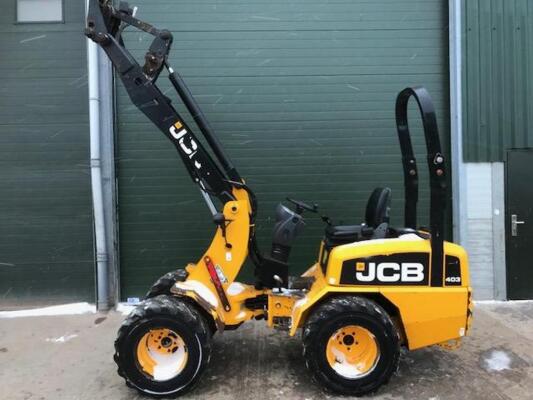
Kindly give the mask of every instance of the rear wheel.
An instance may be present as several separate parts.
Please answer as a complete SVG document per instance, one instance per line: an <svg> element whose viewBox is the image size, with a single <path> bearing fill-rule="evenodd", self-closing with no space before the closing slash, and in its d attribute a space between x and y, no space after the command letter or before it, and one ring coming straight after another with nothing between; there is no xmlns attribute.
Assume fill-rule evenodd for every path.
<svg viewBox="0 0 533 400"><path fill-rule="evenodd" d="M352 296L332 298L320 305L309 317L304 328L303 335L304 355L307 366L316 381L327 389L339 393L351 395L363 395L374 391L387 382L396 370L399 362L399 335L387 312L376 303L366 298Z"/></svg>
<svg viewBox="0 0 533 400"><path fill-rule="evenodd" d="M189 303L171 296L162 295L147 300L138 306L124 322L119 331L115 346L115 361L118 366L118 373L125 379L127 384L145 394L156 396L168 396L181 394L193 387L198 381L209 360L211 347L210 343L211 337L207 322L199 312Z"/></svg>

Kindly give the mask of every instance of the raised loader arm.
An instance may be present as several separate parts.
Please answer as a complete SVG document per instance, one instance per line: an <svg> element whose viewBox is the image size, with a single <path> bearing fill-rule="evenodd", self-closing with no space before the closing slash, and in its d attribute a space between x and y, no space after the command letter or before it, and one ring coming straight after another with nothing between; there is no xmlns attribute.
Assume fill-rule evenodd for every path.
<svg viewBox="0 0 533 400"><path fill-rule="evenodd" d="M207 202L210 203L209 195L216 197L224 204L235 199L231 189L235 186L242 187L242 182L238 173L224 153L222 147L197 104L181 78L168 64L168 55L173 39L172 34L167 30L160 30L134 17L134 12L126 2L121 2L118 9L114 8L109 0L89 0L89 4L85 34L105 51L133 102L174 144L191 177L200 187ZM164 68L168 70L170 79L179 96L194 118L216 157L217 161L212 158L171 104L171 100L162 93L155 83ZM128 25L153 35L154 39L145 56L145 62L142 68L126 48L122 36L123 31Z"/></svg>

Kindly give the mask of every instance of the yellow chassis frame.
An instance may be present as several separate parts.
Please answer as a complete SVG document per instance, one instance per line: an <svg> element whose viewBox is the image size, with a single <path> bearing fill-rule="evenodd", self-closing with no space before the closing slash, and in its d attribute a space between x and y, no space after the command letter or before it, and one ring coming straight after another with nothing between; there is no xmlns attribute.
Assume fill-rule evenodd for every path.
<svg viewBox="0 0 533 400"><path fill-rule="evenodd" d="M236 277L247 257L249 236L254 227L250 225L250 203L248 195L244 189L234 189L235 200L225 204L223 212L226 219L231 222L226 229L226 241L218 228L211 244L198 263L187 265L188 278L183 282L177 282L171 290L174 295L190 297L212 316L218 329L222 331L228 326L234 327L254 318L266 316L268 327L276 326L276 318L290 318L289 335L294 335L303 325L315 305L328 297L350 294L372 297L392 304L397 313L393 317L403 337L404 342L409 349L415 349L435 344L457 341L466 334L470 326L472 312L471 289L469 285L468 261L465 249L452 243L444 242L445 255L455 256L460 260L461 276L461 285L440 287L395 285L383 286L365 286L340 284L340 275L343 260L396 253L431 253L430 241L409 235L405 238L370 240L335 247L329 255L325 273L318 263L310 267L302 276L314 277L314 282L309 291L297 297L292 291L269 289L256 290L254 286L234 282ZM207 256L214 262L222 280L222 285L231 309L225 311L203 260ZM245 307L244 301L260 295L268 295L268 310L252 310ZM226 242L232 243L231 248L226 247ZM319 260L323 249L321 245Z"/></svg>

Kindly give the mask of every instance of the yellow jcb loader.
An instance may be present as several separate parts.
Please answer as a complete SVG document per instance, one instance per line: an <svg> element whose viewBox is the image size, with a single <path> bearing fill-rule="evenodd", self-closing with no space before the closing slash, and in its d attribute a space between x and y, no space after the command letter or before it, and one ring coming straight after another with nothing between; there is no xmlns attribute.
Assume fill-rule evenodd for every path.
<svg viewBox="0 0 533 400"><path fill-rule="evenodd" d="M463 247L443 240L443 221L447 195L445 159L441 151L434 109L427 91L422 88L407 88L397 96L396 119L404 173L405 194L404 227L394 227L389 224L391 189L375 188L368 201L364 222L358 225L335 225L324 215L325 234L317 249L318 261L299 277L290 276L288 260L294 240L304 227L304 213L318 213L318 206L287 198L293 209L279 203L276 209L271 250L267 255L259 251L255 237L256 198L227 156L212 129L180 76L169 67L168 56L173 37L169 30L161 30L135 18L133 10L124 1L115 9L108 0L90 0L85 34L106 52L132 101L174 144L192 179L199 187L217 226L212 243L198 261L161 277L120 327L115 344L115 359L119 373L128 385L145 394L157 396L174 396L189 390L198 382L210 359L212 336L217 332L235 329L248 320L265 320L268 327L284 329L292 336L301 331L305 362L314 380L331 391L353 395L362 395L374 391L389 380L398 367L401 345L411 350L433 345L457 342L466 334L471 323L471 290L469 283L467 255ZM411 143L407 118L407 104L412 96L420 108L426 140L430 187L430 225L428 229L417 228L418 170ZM213 156L197 138L155 83L163 69L168 71L171 83L198 126ZM142 66L128 53L121 36L128 25L155 36ZM248 257L255 266L256 283L252 284L239 283L234 280Z"/></svg>

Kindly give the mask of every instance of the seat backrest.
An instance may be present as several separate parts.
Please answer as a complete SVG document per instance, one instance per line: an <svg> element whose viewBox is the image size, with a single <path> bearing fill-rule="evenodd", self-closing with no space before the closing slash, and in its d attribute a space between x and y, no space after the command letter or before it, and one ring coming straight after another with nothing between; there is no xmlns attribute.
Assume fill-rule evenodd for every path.
<svg viewBox="0 0 533 400"><path fill-rule="evenodd" d="M380 224L389 222L389 217L391 198L391 188L376 188L372 193L369 198L367 204L365 216L365 221L366 225L373 228L377 228Z"/></svg>

